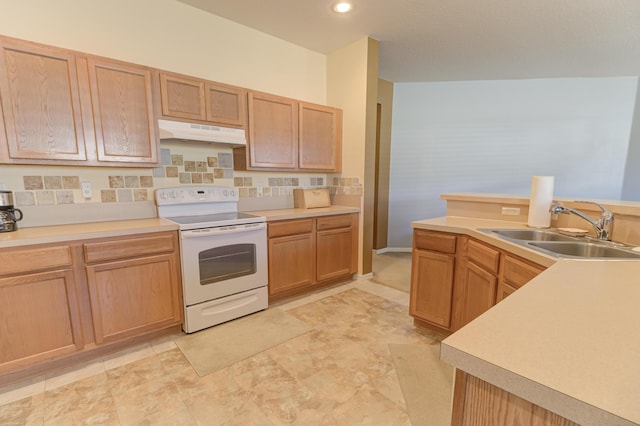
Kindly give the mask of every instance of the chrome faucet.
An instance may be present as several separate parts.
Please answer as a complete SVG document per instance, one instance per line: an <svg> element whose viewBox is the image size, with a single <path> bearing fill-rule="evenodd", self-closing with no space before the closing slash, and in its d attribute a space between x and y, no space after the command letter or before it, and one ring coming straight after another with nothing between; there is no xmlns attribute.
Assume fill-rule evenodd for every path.
<svg viewBox="0 0 640 426"><path fill-rule="evenodd" d="M564 206L558 203L552 203L550 207L549 212L553 214L574 214L587 221L594 227L597 238L603 240L611 240L611 235L613 223L613 215L611 211L605 207L597 203L589 201L575 201L573 202L592 204L598 206L602 211L598 220L594 219L580 211L569 207Z"/></svg>

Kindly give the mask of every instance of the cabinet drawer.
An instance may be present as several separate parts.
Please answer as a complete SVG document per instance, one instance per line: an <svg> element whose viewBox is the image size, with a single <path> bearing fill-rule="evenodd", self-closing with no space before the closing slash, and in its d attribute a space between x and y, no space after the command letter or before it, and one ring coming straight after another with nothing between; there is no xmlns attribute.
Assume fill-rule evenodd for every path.
<svg viewBox="0 0 640 426"><path fill-rule="evenodd" d="M268 238L283 236L310 233L313 231L313 219L303 219L299 220L291 220L269 223L268 226Z"/></svg>
<svg viewBox="0 0 640 426"><path fill-rule="evenodd" d="M545 268L541 266L531 264L509 255L505 255L503 259L502 272L501 271L502 279L512 285L513 287L518 288L522 286L542 272Z"/></svg>
<svg viewBox="0 0 640 426"><path fill-rule="evenodd" d="M436 251L453 254L456 250L456 235L451 234L421 230L414 230L414 245L416 249Z"/></svg>
<svg viewBox="0 0 640 426"><path fill-rule="evenodd" d="M341 228L350 227L352 223L352 218L350 214L341 215L322 217L318 217L316 220L317 231L323 230Z"/></svg>
<svg viewBox="0 0 640 426"><path fill-rule="evenodd" d="M175 242L176 234L172 233L155 235L139 238L121 239L83 244L85 261L89 263L92 262L110 260L126 257L132 257L173 251L177 249Z"/></svg>
<svg viewBox="0 0 640 426"><path fill-rule="evenodd" d="M494 274L497 274L499 269L499 264L500 252L497 250L472 239L469 238L467 250L467 257L477 265Z"/></svg>
<svg viewBox="0 0 640 426"><path fill-rule="evenodd" d="M5 250L0 253L0 265L2 265L2 271L0 275L10 274L40 270L57 267L67 267L71 265L72 259L69 246L60 246L58 247L49 247Z"/></svg>

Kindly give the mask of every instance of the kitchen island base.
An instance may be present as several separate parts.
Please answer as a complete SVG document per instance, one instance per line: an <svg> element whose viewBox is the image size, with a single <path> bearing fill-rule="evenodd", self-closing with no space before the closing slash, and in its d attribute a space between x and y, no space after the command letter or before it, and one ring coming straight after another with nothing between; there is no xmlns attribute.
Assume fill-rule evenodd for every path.
<svg viewBox="0 0 640 426"><path fill-rule="evenodd" d="M491 425L496 426L510 426L515 424L523 426L578 426L578 424L519 397L502 389L460 370L456 370L454 389L452 420L451 426Z"/></svg>

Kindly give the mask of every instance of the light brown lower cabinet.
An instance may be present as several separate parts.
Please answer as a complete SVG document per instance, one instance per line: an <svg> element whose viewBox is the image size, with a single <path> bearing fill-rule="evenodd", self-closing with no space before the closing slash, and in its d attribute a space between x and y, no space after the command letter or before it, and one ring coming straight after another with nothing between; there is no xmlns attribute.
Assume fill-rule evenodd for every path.
<svg viewBox="0 0 640 426"><path fill-rule="evenodd" d="M451 303L453 287L455 256L435 252L423 251L417 251L412 255L413 269L412 274L415 280L422 284L411 287L411 293L410 314L445 328L450 327L451 315Z"/></svg>
<svg viewBox="0 0 640 426"><path fill-rule="evenodd" d="M84 345L81 329L80 318L73 271L69 269L63 269L44 272L28 273L18 276L0 278L0 374L2 374L50 359L66 355L82 350Z"/></svg>
<svg viewBox="0 0 640 426"><path fill-rule="evenodd" d="M116 345L125 346L167 329L179 327L183 320L182 295L177 231L70 242L63 244L36 245L0 250L0 385L57 367L64 366L64 362L76 356L90 357L92 351L96 353Z"/></svg>
<svg viewBox="0 0 640 426"><path fill-rule="evenodd" d="M502 300L542 272L545 268L541 266L509 254L504 254L501 264L496 302L498 302Z"/></svg>
<svg viewBox="0 0 640 426"><path fill-rule="evenodd" d="M414 325L444 334L448 334L459 329L489 309L501 300L542 272L545 268L468 236L430 230L414 229L410 300L410 313L414 318Z"/></svg>
<svg viewBox="0 0 640 426"><path fill-rule="evenodd" d="M169 254L106 263L87 267L87 275L96 344L115 341L150 331L182 323L182 308L175 284L178 280L178 270L175 256Z"/></svg>
<svg viewBox="0 0 640 426"><path fill-rule="evenodd" d="M453 401L452 426L475 426L479 425L506 426L518 425L523 426L577 426L577 424L561 416L532 403L465 372L457 370L456 374Z"/></svg>
<svg viewBox="0 0 640 426"><path fill-rule="evenodd" d="M315 274L314 249L315 245L314 224L313 219L279 221L268 224L268 238L269 294L270 298L289 291L310 286L314 283Z"/></svg>
<svg viewBox="0 0 640 426"><path fill-rule="evenodd" d="M458 275L454 292L453 317L453 325L452 329L456 330L462 327L492 307L496 302L496 292L498 285L498 274L500 258L500 251L476 240L465 236L460 236L459 239L464 247L459 275Z"/></svg>
<svg viewBox="0 0 640 426"><path fill-rule="evenodd" d="M268 222L269 301L274 301L306 292L318 287L348 279L357 271L358 225L358 214L354 213Z"/></svg>

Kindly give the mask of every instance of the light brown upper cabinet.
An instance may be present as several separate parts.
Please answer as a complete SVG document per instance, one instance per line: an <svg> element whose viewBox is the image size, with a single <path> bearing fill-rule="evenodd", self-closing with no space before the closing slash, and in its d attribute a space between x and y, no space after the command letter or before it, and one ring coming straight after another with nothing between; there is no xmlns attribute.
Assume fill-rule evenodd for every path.
<svg viewBox="0 0 640 426"><path fill-rule="evenodd" d="M155 167L158 163L157 125L153 113L151 70L145 67L107 59L58 48L0 36L0 90L6 135L6 141L0 145L0 163L94 166Z"/></svg>
<svg viewBox="0 0 640 426"><path fill-rule="evenodd" d="M163 118L173 118L194 121L202 121L223 126L245 127L247 111L246 100L247 95L245 90L241 88L171 73L161 72L159 74L161 107L160 112Z"/></svg>
<svg viewBox="0 0 640 426"><path fill-rule="evenodd" d="M268 94L255 92L250 92L248 96L249 112L249 158L251 167L260 168L293 169L297 168L298 140L298 106L295 100Z"/></svg>
<svg viewBox="0 0 640 426"><path fill-rule="evenodd" d="M334 108L258 92L249 92L248 99L249 129L248 146L234 149L234 167L238 170L264 170L337 172L341 170L342 110Z"/></svg>
<svg viewBox="0 0 640 426"><path fill-rule="evenodd" d="M342 111L336 108L300 102L299 107L299 169L308 170L314 170L337 171L341 170L342 115Z"/></svg>
<svg viewBox="0 0 640 426"><path fill-rule="evenodd" d="M62 49L51 48L0 37L0 47L2 55L0 62L0 94L3 109L7 143L0 151L1 162L32 163L36 160L58 160L87 161L76 64L76 59L73 53Z"/></svg>
<svg viewBox="0 0 640 426"><path fill-rule="evenodd" d="M151 72L148 68L101 59L88 58L88 68L96 138L97 155L98 161L103 162L157 163L158 157L156 124L153 111Z"/></svg>

